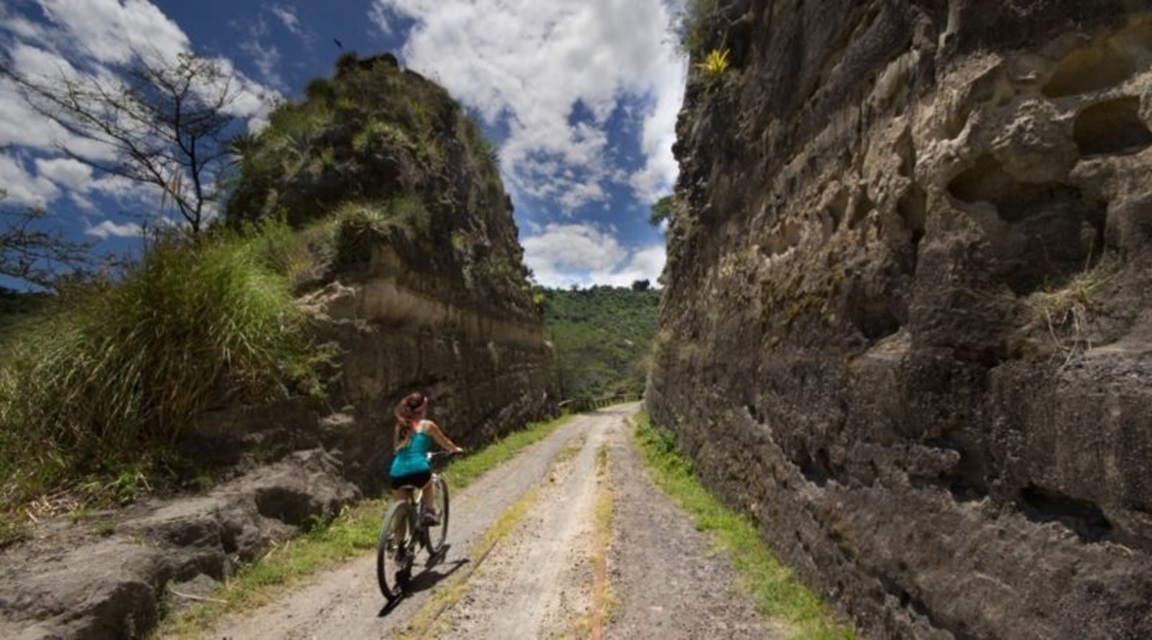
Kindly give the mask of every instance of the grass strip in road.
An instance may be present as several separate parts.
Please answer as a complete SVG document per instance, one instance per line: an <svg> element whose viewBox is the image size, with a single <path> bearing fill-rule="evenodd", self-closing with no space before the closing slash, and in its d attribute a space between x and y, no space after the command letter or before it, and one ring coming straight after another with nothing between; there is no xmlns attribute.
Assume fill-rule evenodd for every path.
<svg viewBox="0 0 1152 640"><path fill-rule="evenodd" d="M284 588L301 582L311 576L375 549L381 518L389 502L382 498L365 501L347 509L331 522L273 548L257 561L242 567L210 596L197 598L195 603L162 620L148 637L186 639L203 637L216 621L230 613L250 610L283 595ZM489 470L514 457L525 448L546 437L569 420L570 415L549 422L533 424L524 430L513 433L487 447L452 462L448 475L452 489L462 489ZM172 598L188 597L173 594Z"/></svg>
<svg viewBox="0 0 1152 640"><path fill-rule="evenodd" d="M595 572L592 597L591 626L589 636L592 640L600 640L603 636L603 628L605 621L611 618L611 611L615 601L608 579L608 558L613 535L612 528L612 516L614 503L607 445L603 445L598 451L597 464L598 489L594 511L594 553L592 561Z"/></svg>
<svg viewBox="0 0 1152 640"><path fill-rule="evenodd" d="M671 434L658 429L651 424L646 414L636 414L634 436L658 486L686 511L699 529L712 535L729 557L760 612L771 619L786 623L790 629L790 638L794 640L855 640L853 628L839 619L827 605L795 576L794 572L776 559L762 539L754 521L726 507L703 487L693 473L690 466L678 453Z"/></svg>

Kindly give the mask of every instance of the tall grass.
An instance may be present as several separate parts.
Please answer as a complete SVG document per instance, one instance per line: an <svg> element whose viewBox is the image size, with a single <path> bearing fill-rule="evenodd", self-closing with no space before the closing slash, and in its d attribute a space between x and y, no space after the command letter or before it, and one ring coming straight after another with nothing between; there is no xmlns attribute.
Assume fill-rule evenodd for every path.
<svg viewBox="0 0 1152 640"><path fill-rule="evenodd" d="M4 490L3 503L28 497L24 494L73 475L140 456L141 451L174 443L195 414L216 403L262 400L287 394L314 354L301 311L296 307L286 278L272 271L272 253L253 249L260 234L251 232L195 242L168 238L156 240L140 263L128 269L121 279L64 294L56 312L8 339L2 349L8 357L0 366L0 473L15 480Z"/></svg>

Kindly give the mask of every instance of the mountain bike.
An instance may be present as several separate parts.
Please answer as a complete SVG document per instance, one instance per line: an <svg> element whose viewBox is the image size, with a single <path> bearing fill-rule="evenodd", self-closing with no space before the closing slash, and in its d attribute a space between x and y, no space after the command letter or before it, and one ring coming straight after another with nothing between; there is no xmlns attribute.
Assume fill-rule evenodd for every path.
<svg viewBox="0 0 1152 640"><path fill-rule="evenodd" d="M450 452L429 452L428 458L433 470L432 482L435 487L435 508L439 514L439 522L435 524L425 523L421 513L422 488L411 486L401 487L411 490L407 498L393 501L387 511L382 523L377 548L376 572L380 589L389 603L404 594L408 588L417 554L422 548L427 554L424 567L431 566L440 560L445 547L449 518L449 491L440 469L454 454Z"/></svg>

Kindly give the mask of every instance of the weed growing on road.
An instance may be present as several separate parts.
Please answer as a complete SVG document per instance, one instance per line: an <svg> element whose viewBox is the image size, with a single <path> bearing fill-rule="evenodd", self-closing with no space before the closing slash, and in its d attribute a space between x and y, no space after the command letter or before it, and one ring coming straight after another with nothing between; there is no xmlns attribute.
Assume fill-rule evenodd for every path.
<svg viewBox="0 0 1152 640"><path fill-rule="evenodd" d="M646 414L640 413L635 419L636 426L634 436L643 452L646 464L653 470L657 485L686 511L700 530L709 533L731 559L745 586L753 596L758 610L765 616L788 623L791 628L790 637L797 640L850 640L856 638L852 629L838 620L818 596L799 581L791 570L777 561L761 538L755 524L748 518L725 507L701 485L692 472L690 464L679 456L672 434L652 425Z"/></svg>
<svg viewBox="0 0 1152 640"><path fill-rule="evenodd" d="M151 638L201 638L217 619L229 613L253 608L283 594L284 587L374 549L382 515L389 504L386 499L373 499L346 510L327 526L319 526L307 534L275 547L257 562L239 570L235 576L208 598L163 620ZM483 449L451 463L449 478L453 490L462 489L489 470L514 457L525 448L542 439L569 420L571 415L550 422L531 425L524 430L512 434Z"/></svg>

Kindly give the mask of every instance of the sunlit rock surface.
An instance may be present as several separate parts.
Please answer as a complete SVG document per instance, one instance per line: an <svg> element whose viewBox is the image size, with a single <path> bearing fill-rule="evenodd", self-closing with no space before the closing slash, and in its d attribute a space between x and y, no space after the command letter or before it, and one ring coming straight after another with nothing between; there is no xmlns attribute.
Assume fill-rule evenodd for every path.
<svg viewBox="0 0 1152 640"><path fill-rule="evenodd" d="M671 427L707 482L760 522L773 548L823 594L840 603L867 636L881 638L1152 638L1152 272L1152 151L1152 2L1064 0L893 2L834 0L802 3L721 0L694 61L710 50L729 50L731 67L719 74L693 66L676 149L682 167L671 228L661 334L646 401L656 422Z"/></svg>

